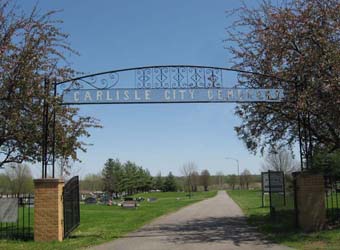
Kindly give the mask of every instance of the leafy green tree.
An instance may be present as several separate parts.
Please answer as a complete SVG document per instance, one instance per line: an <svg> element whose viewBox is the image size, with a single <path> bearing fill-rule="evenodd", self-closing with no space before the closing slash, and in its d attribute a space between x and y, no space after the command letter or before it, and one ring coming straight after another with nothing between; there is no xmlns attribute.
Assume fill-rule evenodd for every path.
<svg viewBox="0 0 340 250"><path fill-rule="evenodd" d="M302 127L301 137L304 143L312 139L312 148L322 148L327 152L334 152L340 148L340 87L339 83L340 73L340 38L339 34L340 18L340 2L336 0L311 0L307 1L290 0L277 4L270 1L263 1L259 7L252 8L245 6L234 12L238 19L227 30L228 36L225 42L232 45L228 49L233 55L233 64L235 69L260 73L261 74L240 74L238 79L240 87L257 88L283 88L287 99L282 103L277 104L255 103L240 104L236 107L236 114L242 119L242 124L235 129L239 137L243 140L250 151L255 152L259 150L263 153L266 148L292 147L297 140L299 132L297 120L299 113ZM303 146L302 150L306 156L307 151ZM306 128L310 127L310 135ZM266 77L262 75L269 75L274 77Z"/></svg>
<svg viewBox="0 0 340 250"><path fill-rule="evenodd" d="M35 162L41 161L42 141L42 126L43 100L47 101L50 113L54 107L56 114L56 154L58 158L77 160L77 151L86 151L86 144L79 139L89 137L87 129L91 127L99 127L98 123L94 118L79 116L78 109L60 105L60 98L54 98L52 94L53 88L51 84L69 78L74 75L74 71L70 68L65 55L75 52L69 47L67 39L68 35L63 33L59 27L60 20L55 20L53 11L40 15L37 9L33 9L30 13L26 14L12 1L0 1L0 8L0 118L0 168L9 163ZM50 128L49 141L53 135ZM44 82L50 83L45 89ZM47 151L51 152L50 146ZM51 121L51 115L48 120Z"/></svg>
<svg viewBox="0 0 340 250"><path fill-rule="evenodd" d="M324 150L317 150L314 159L314 164L312 170L314 172L321 173L328 176L332 176L340 178L340 150L335 151L330 153Z"/></svg>
<svg viewBox="0 0 340 250"><path fill-rule="evenodd" d="M165 179L163 187L163 191L168 192L173 192L177 191L177 184L175 178L172 173L173 172L169 172L168 176Z"/></svg>

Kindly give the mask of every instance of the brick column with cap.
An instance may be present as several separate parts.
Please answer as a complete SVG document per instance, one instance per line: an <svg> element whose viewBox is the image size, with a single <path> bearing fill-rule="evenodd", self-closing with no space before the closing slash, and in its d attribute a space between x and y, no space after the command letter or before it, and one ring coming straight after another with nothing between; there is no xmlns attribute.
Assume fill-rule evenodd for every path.
<svg viewBox="0 0 340 250"><path fill-rule="evenodd" d="M34 193L35 197L34 206L34 240L39 242L56 241L62 241L64 232L63 209L63 203L62 196L64 184L64 180L56 179L35 179L34 182Z"/></svg>
<svg viewBox="0 0 340 250"><path fill-rule="evenodd" d="M326 223L325 193L324 180L323 175L318 175L305 173L301 173L296 177L297 191L297 197L298 219L298 223L301 228L306 231L312 231L319 230L323 229Z"/></svg>

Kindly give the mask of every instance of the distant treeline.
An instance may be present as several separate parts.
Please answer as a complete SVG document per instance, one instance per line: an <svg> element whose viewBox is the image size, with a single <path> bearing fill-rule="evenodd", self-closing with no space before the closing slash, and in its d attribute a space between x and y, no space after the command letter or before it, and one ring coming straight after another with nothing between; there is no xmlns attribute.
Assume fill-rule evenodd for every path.
<svg viewBox="0 0 340 250"><path fill-rule="evenodd" d="M164 176L162 176L160 172L157 176L152 176L148 170L130 161L123 163L116 159L108 159L101 173L86 175L80 182L80 189L84 191L104 191L117 196L122 195L130 195L136 193L150 191L161 191L165 192L170 191L189 191L186 181L187 177L183 176L174 176L171 171ZM261 175L251 175L249 171L245 173L243 172L239 178L237 175L229 175L225 176L221 174L211 176L208 170L204 170L199 174L197 171L191 178L190 191L195 192L210 189L222 189L228 188L232 189L239 188L249 188L250 186L259 187L259 183L261 182Z"/></svg>
<svg viewBox="0 0 340 250"><path fill-rule="evenodd" d="M24 164L23 164L12 163L4 167L3 173L0 173L0 194L24 194L33 193L34 187L33 182L33 178L30 169L28 165Z"/></svg>

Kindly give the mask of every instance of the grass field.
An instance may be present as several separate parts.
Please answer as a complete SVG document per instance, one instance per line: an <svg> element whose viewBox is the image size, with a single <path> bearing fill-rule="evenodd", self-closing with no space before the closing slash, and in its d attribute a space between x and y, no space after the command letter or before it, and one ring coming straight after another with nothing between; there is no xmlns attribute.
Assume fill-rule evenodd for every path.
<svg viewBox="0 0 340 250"><path fill-rule="evenodd" d="M124 209L120 207L100 205L81 205L80 211L81 213L81 223L78 229L72 233L71 237L62 242L38 243L31 241L26 242L20 241L0 240L0 249L13 250L23 249L24 250L72 250L84 247L98 244L115 239L142 226L148 222L160 216L177 210L182 207L202 200L214 196L217 192L198 192L190 199L183 193L167 193L157 193L141 194L137 195L145 198L152 197L157 198L157 201L151 203L143 201L137 209Z"/></svg>
<svg viewBox="0 0 340 250"><path fill-rule="evenodd" d="M281 244L287 245L297 249L306 250L340 250L340 229L327 230L325 231L307 234L299 231L295 228L291 213L283 213L274 220L269 217L269 207L261 208L261 191L235 190L233 191L227 191L230 196L237 202L247 216L250 224L257 226L260 231L268 236L269 239Z"/></svg>

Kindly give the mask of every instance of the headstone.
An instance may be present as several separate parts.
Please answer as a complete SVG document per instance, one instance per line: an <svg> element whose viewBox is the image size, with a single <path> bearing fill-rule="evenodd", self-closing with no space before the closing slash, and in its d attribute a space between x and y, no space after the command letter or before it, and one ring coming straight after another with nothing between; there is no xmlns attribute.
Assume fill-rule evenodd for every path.
<svg viewBox="0 0 340 250"><path fill-rule="evenodd" d="M137 206L137 202L132 200L133 201L129 200L128 201L124 201L122 204L122 207L125 208L136 208Z"/></svg>

